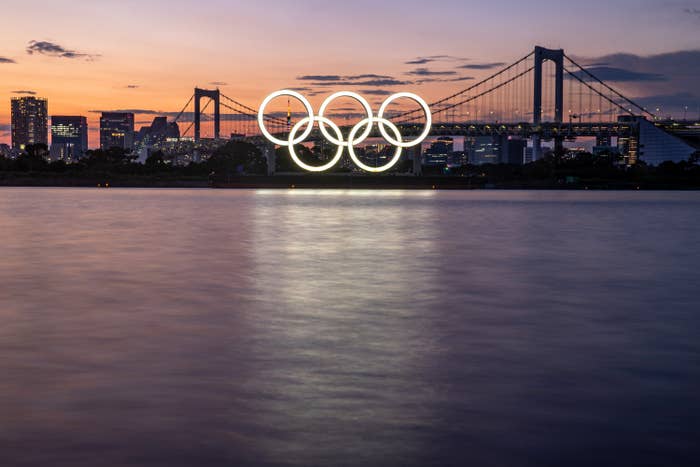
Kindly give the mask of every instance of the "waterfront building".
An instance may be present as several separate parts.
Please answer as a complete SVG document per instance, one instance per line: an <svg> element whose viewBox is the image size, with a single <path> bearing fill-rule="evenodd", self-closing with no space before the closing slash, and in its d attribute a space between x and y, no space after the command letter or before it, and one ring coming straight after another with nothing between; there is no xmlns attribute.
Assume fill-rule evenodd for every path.
<svg viewBox="0 0 700 467"><path fill-rule="evenodd" d="M78 161L85 153L88 149L88 128L86 116L51 116L51 141L50 158L53 160L62 160L66 162Z"/></svg>
<svg viewBox="0 0 700 467"><path fill-rule="evenodd" d="M23 150L27 145L34 144L43 144L48 145L48 100L44 98L39 98L32 96L18 97L11 99L11 131L12 147L16 149Z"/></svg>
<svg viewBox="0 0 700 467"><path fill-rule="evenodd" d="M102 112L100 120L100 148L104 150L116 147L122 149L129 151L134 148L134 114L126 112Z"/></svg>
<svg viewBox="0 0 700 467"><path fill-rule="evenodd" d="M449 157L452 152L454 152L454 142L452 137L440 137L437 141L433 142L427 150L423 154L423 165L428 166L440 166L442 167L447 166Z"/></svg>

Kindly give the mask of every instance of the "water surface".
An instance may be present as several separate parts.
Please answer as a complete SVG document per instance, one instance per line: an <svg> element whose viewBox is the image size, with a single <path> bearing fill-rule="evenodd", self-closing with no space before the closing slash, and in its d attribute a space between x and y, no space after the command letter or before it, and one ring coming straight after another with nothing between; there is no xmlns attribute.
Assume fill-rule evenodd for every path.
<svg viewBox="0 0 700 467"><path fill-rule="evenodd" d="M0 466L220 466L467 465L482 466L699 465L700 453L700 193L471 191L467 192L72 189L2 188L0 192Z"/></svg>

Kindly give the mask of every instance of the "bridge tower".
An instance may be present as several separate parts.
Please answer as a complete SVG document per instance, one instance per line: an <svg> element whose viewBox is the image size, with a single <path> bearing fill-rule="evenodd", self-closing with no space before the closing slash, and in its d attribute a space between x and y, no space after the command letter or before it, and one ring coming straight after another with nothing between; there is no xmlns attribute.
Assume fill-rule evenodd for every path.
<svg viewBox="0 0 700 467"><path fill-rule="evenodd" d="M208 90L195 88L194 93L194 136L195 142L200 142L201 116L201 107L200 102L203 97L209 98L213 100L215 105L214 112L214 138L219 140L220 134L220 92L218 89L214 90Z"/></svg>
<svg viewBox="0 0 700 467"><path fill-rule="evenodd" d="M533 103L533 124L536 126L541 123L542 113L543 62L549 60L555 63L555 123L562 124L563 120L563 87L564 65L564 51L560 49L547 49L536 45L534 53L534 80ZM542 158L541 137L538 133L533 136L533 161ZM563 138L558 135L555 139L555 148L560 150L563 146Z"/></svg>

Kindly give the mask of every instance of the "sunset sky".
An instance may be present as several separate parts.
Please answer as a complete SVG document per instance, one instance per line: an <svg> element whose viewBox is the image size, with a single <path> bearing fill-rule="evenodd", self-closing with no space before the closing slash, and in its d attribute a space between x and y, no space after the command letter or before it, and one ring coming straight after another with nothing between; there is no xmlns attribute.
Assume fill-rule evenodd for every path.
<svg viewBox="0 0 700 467"><path fill-rule="evenodd" d="M154 111L179 111L195 87L219 87L228 95L256 108L268 92L285 87L313 87L318 81L301 77L379 75L403 84L399 85L369 79L357 90L396 89L416 91L431 101L465 87L465 81L438 82L428 79L442 72L458 70L452 78L482 77L493 71L494 64L508 63L529 53L535 44L561 49L593 66L605 64L602 77L648 106L665 106L670 114L687 104L697 116L700 75L700 1L609 1L591 0L576 4L558 1L500 1L480 2L454 1L303 1L143 0L54 2L43 0L29 2L4 0L0 8L3 21L0 33L0 142L9 143L10 98L30 92L49 99L49 114L87 115L92 131L98 127L98 110L143 109L136 121L151 120ZM96 135L91 133L90 146L97 144ZM325 94L336 88L320 86ZM422 85L416 77L428 78Z"/></svg>

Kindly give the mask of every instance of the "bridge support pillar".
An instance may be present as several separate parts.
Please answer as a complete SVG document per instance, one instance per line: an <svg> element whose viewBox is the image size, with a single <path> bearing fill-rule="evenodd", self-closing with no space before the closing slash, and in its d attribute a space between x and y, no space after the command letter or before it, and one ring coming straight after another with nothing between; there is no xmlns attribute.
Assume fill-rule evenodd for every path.
<svg viewBox="0 0 700 467"><path fill-rule="evenodd" d="M540 135L533 135L532 138L533 149L532 156L532 161L534 161L538 160L542 158L542 150L541 139Z"/></svg>
<svg viewBox="0 0 700 467"><path fill-rule="evenodd" d="M413 152L412 156L413 162L413 175L418 176L422 175L422 149L421 144L419 144L413 148Z"/></svg>
<svg viewBox="0 0 700 467"><path fill-rule="evenodd" d="M554 122L559 124L560 130L563 119L563 85L564 63L564 51L561 49L554 50L536 46L534 53L534 81L533 104L533 122L535 126L539 125L542 120L542 97L543 75L543 63L548 60L554 62L555 66L555 95ZM533 161L542 157L541 139L538 134L533 137ZM560 151L563 147L563 138L557 136L555 139L555 149Z"/></svg>
<svg viewBox="0 0 700 467"><path fill-rule="evenodd" d="M275 174L276 159L276 155L275 146L272 144L266 144L261 151L266 160L267 168L267 175L271 176Z"/></svg>
<svg viewBox="0 0 700 467"><path fill-rule="evenodd" d="M195 142L200 142L201 122L201 103L200 105L201 98L206 97L212 99L215 105L214 112L214 139L220 139L220 92L218 89L214 90L208 90L195 88L194 95L194 136Z"/></svg>

